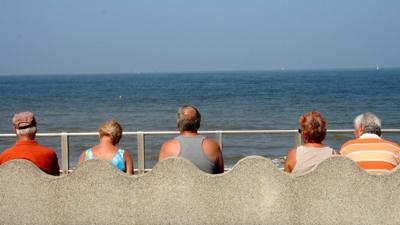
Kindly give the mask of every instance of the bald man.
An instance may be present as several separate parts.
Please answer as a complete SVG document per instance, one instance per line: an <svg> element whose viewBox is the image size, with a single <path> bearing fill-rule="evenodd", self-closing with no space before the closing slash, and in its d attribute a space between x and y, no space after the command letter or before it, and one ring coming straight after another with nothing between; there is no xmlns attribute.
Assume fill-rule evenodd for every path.
<svg viewBox="0 0 400 225"><path fill-rule="evenodd" d="M200 126L201 116L196 107L188 105L181 106L177 113L176 120L177 128L179 129L180 135L173 139L168 141L163 144L160 151L159 160L169 157L182 157L188 159L200 169L206 173L215 174L224 172L224 165L222 153L219 144L212 140L198 134L198 130Z"/></svg>

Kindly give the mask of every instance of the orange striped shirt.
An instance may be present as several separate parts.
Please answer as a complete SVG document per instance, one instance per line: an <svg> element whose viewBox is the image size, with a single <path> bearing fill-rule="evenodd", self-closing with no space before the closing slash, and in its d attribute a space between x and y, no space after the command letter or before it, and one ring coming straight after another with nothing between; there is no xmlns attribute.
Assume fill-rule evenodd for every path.
<svg viewBox="0 0 400 225"><path fill-rule="evenodd" d="M355 161L359 166L367 171L367 172L375 174L382 174L387 172L395 168L399 164L400 150L400 146L396 143L385 140L374 134L364 134L358 139L352 140L347 142L342 145L340 153L345 156Z"/></svg>

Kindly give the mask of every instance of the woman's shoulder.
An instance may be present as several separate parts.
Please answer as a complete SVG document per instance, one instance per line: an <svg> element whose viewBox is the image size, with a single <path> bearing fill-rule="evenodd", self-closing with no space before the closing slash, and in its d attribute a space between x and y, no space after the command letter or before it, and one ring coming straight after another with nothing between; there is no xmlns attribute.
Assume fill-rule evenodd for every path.
<svg viewBox="0 0 400 225"><path fill-rule="evenodd" d="M298 147L294 147L294 148L288 150L287 156L291 158L296 158L297 151Z"/></svg>
<svg viewBox="0 0 400 225"><path fill-rule="evenodd" d="M86 149L83 153L87 159L93 158L93 148L90 148Z"/></svg>
<svg viewBox="0 0 400 225"><path fill-rule="evenodd" d="M120 148L119 147L116 153L116 155L118 155L122 158L126 158L129 153L128 149Z"/></svg>

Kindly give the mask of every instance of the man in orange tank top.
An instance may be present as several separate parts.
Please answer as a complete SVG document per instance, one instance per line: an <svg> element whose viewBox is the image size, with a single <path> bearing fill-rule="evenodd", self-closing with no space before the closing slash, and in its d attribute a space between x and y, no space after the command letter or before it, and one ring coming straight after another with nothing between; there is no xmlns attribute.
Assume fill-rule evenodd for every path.
<svg viewBox="0 0 400 225"><path fill-rule="evenodd" d="M395 168L399 163L400 146L392 141L384 140L381 136L381 120L375 115L373 113L367 112L356 117L354 121L354 134L356 139L347 142L342 145L340 153L345 156L355 161L360 167L373 174L383 174Z"/></svg>
<svg viewBox="0 0 400 225"><path fill-rule="evenodd" d="M59 166L57 156L55 152L50 148L40 145L35 141L36 131L37 133L36 121L33 113L29 112L22 112L14 115L12 121L15 133L17 137L17 141L15 145L8 149L3 152L0 156L0 165L8 161L16 159L23 159L31 161L33 163L43 171L49 174L54 175L59 175Z"/></svg>

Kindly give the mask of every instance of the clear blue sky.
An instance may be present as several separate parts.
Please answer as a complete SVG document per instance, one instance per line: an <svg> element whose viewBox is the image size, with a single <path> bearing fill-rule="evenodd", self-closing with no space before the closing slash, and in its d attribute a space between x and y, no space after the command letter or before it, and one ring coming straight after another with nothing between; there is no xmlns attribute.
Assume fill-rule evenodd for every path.
<svg viewBox="0 0 400 225"><path fill-rule="evenodd" d="M249 0L165 0L161 1L143 0L84 0L80 1L64 0L0 0L0 74L54 74L77 73L143 72L189 71L251 70L298 69L339 68L373 68L378 64L382 67L400 67L400 1L396 0Z"/></svg>

